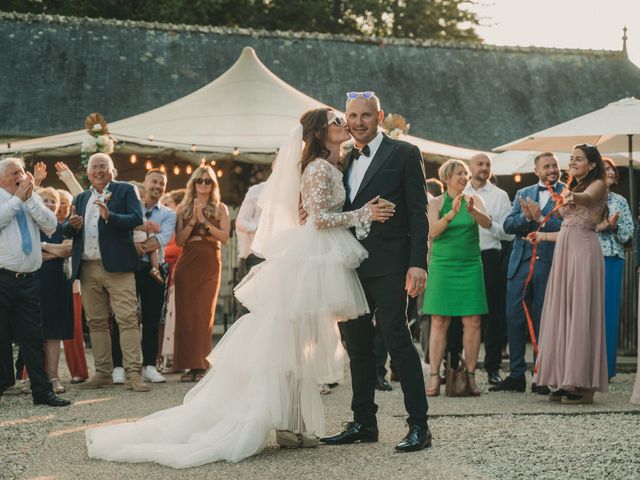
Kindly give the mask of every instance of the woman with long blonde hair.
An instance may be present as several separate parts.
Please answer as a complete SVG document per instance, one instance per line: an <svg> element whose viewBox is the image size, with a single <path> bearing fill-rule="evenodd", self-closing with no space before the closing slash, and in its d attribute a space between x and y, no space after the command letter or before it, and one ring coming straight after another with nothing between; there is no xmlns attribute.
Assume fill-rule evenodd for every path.
<svg viewBox="0 0 640 480"><path fill-rule="evenodd" d="M184 249L175 267L175 306L176 313L174 359L174 369L189 369L180 379L184 382L197 382L202 378L208 366L206 356L211 352L214 317L221 277L221 244L228 243L230 227L228 208L220 201L220 192L215 173L211 167L203 165L194 170L187 184L185 195L177 210L177 220L175 242Z"/></svg>

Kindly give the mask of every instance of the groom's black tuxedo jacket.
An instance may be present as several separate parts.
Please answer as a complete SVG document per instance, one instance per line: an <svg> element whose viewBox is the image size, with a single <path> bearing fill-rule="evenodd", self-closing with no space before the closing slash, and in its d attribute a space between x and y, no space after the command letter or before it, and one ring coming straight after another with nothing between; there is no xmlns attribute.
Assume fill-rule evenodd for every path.
<svg viewBox="0 0 640 480"><path fill-rule="evenodd" d="M354 161L351 153L347 154L347 162L343 179L347 193L344 211L356 210L378 195L394 203L396 207L394 216L385 223L372 222L370 234L360 242L369 253L369 257L359 266L358 273L362 278L382 276L392 274L405 273L409 267L419 267L427 270L427 248L428 230L426 185L424 167L421 154L418 148L406 142L392 139L385 135L366 172L352 203L350 199L349 184L349 172Z"/></svg>

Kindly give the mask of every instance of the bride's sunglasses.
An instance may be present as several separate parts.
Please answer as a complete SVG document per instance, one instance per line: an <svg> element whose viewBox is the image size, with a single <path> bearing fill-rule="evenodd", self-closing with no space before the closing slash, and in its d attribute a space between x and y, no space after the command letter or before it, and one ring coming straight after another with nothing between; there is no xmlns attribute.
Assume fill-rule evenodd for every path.
<svg viewBox="0 0 640 480"><path fill-rule="evenodd" d="M334 115L329 119L327 123L327 127L331 125L331 124L335 124L336 126L341 127L345 126L346 122L346 121L343 117L336 115Z"/></svg>

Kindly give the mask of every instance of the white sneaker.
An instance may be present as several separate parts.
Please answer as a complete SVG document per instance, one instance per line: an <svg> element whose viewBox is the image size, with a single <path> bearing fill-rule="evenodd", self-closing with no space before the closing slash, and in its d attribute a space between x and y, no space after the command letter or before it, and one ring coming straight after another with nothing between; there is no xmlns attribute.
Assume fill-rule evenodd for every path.
<svg viewBox="0 0 640 480"><path fill-rule="evenodd" d="M156 383L163 383L167 380L159 373L155 366L147 366L143 368L143 374L144 380L149 382Z"/></svg>
<svg viewBox="0 0 640 480"><path fill-rule="evenodd" d="M125 371L123 367L115 367L112 372L113 385L114 384L124 384L125 382Z"/></svg>

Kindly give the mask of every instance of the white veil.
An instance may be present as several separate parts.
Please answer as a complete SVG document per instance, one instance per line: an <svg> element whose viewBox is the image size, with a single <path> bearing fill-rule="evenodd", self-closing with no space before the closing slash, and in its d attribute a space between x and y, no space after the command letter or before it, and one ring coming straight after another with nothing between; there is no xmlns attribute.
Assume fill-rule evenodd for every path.
<svg viewBox="0 0 640 480"><path fill-rule="evenodd" d="M272 173L269 177L259 198L258 205L262 209L257 230L251 246L252 252L261 257L266 258L266 247L276 235L286 230L291 229L299 225L298 205L300 188L301 168L300 160L303 147L303 126L299 124L291 132L287 142L280 147Z"/></svg>

